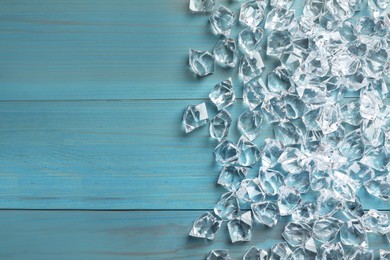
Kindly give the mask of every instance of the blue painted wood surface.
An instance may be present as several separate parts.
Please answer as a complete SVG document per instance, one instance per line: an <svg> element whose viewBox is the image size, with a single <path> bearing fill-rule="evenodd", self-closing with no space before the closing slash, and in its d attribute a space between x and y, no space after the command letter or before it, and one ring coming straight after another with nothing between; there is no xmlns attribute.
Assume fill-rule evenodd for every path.
<svg viewBox="0 0 390 260"><path fill-rule="evenodd" d="M188 70L188 48L211 50L218 38L211 34L205 16L189 15L187 0L82 0L52 1L2 0L0 11L0 209L70 209L87 210L94 209L117 210L131 209L133 211L0 211L0 225L4 239L0 253L0 259L110 259L114 258L137 259L202 259L208 250L219 247L229 248L235 257L241 256L244 250L254 244L265 249L279 239L283 224L271 230L257 229L253 243L230 245L225 229L214 244L188 239L187 234L193 220L205 210L213 207L223 190L215 184L219 169L213 162L212 151L216 143L209 139L206 127L186 136L180 128L181 114L186 105L205 101L212 86L230 75L232 71L218 68L215 75L199 80ZM389 203L375 199L362 192L362 200L365 208L389 209ZM261 145L265 137L272 136L272 129L266 125L257 143ZM235 118L244 108L241 98L231 111ZM373 237L374 246L383 247L383 238ZM235 79L237 94L241 96L240 82ZM232 7L238 6L239 2L221 1ZM238 131L233 128L232 139L237 141ZM262 54L268 65L274 62ZM210 115L216 114L208 102ZM302 7L302 1L296 1L295 7Z"/></svg>

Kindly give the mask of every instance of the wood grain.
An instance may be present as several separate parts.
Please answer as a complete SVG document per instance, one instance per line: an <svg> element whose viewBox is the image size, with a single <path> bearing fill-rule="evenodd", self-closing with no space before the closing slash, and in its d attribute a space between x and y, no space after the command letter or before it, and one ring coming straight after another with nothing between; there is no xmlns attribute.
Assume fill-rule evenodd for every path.
<svg viewBox="0 0 390 260"><path fill-rule="evenodd" d="M180 124L183 109L189 104L196 104L203 101L197 100L157 101L128 101L108 102L104 101L64 102L0 102L0 208L75 209L211 209L223 190L215 185L220 168L214 162L212 152L217 142L209 139L207 126L185 136ZM365 208L388 209L389 203L377 200L363 194L362 200ZM264 128L256 143L261 146L265 138L272 136L272 126L264 122ZM231 110L232 118L236 118L245 108L239 100ZM234 120L231 133L231 140L237 141L239 134ZM208 102L210 117L216 112ZM256 173L258 166L251 171Z"/></svg>
<svg viewBox="0 0 390 260"><path fill-rule="evenodd" d="M41 260L50 259L132 259L163 260L182 259L195 260L204 259L207 253L213 249L228 249L233 259L241 259L246 250L254 245L267 250L274 244L282 241L281 234L286 223L287 219L283 219L272 229L259 225L255 227L252 242L231 244L227 232L227 227L223 225L214 242L187 237L194 218L199 216L202 212L193 211L165 212L84 212L70 211L0 211L1 232L3 239L0 254L1 259L36 259ZM369 235L369 246L374 249L388 248L384 237L377 235Z"/></svg>

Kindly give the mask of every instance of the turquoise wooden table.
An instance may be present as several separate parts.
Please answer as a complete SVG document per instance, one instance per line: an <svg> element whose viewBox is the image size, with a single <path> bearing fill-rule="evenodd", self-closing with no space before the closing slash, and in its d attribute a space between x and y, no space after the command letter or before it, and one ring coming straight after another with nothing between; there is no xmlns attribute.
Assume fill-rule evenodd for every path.
<svg viewBox="0 0 390 260"><path fill-rule="evenodd" d="M61 1L41 0L2 0L0 11L0 232L1 236L0 259L202 259L209 250L216 248L228 248L234 258L239 258L252 244L266 249L279 240L286 219L272 229L257 228L252 243L230 244L225 227L218 235L214 243L187 237L193 220L205 211L211 210L223 190L215 184L219 169L213 162L212 151L216 143L208 138L207 127L186 136L180 127L182 111L187 104L196 104L205 100L212 86L230 75L231 71L217 69L216 75L200 80L194 78L187 65L188 48L211 50L217 39L211 35L206 17L189 15L187 0L66 0ZM364 207L389 210L388 204L361 193ZM235 115L244 110L241 97L231 111ZM372 236L374 248L384 247L384 239ZM259 142L272 135L272 129L265 127ZM238 139L238 132L233 130L233 140Z"/></svg>

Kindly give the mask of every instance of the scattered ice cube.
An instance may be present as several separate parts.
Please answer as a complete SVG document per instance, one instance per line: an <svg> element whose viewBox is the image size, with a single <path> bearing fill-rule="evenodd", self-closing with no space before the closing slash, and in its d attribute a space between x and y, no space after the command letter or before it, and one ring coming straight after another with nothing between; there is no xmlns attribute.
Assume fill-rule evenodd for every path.
<svg viewBox="0 0 390 260"><path fill-rule="evenodd" d="M222 170L219 176L217 183L221 185L229 191L235 191L240 187L241 183L241 181L245 179L247 172L246 168L237 166L227 166L222 169Z"/></svg>
<svg viewBox="0 0 390 260"><path fill-rule="evenodd" d="M259 52L262 48L261 43L263 36L263 30L259 28L246 28L240 32L238 38L238 42L240 47L246 54L251 55Z"/></svg>
<svg viewBox="0 0 390 260"><path fill-rule="evenodd" d="M270 258L272 260L276 259L285 260L289 259L289 258L293 253L291 249L289 248L288 244L284 242L280 242L271 247Z"/></svg>
<svg viewBox="0 0 390 260"><path fill-rule="evenodd" d="M344 250L340 242L336 243L326 243L321 246L319 254L318 254L316 259L322 259L320 260L331 259L345 259L344 256L345 255Z"/></svg>
<svg viewBox="0 0 390 260"><path fill-rule="evenodd" d="M321 218L316 220L313 225L313 237L317 240L323 243L331 242L336 239L342 224L342 221L332 217L329 217L325 218Z"/></svg>
<svg viewBox="0 0 390 260"><path fill-rule="evenodd" d="M239 140L237 146L239 152L239 156L238 163L243 166L253 166L259 161L260 157L260 150L257 146L257 145L248 140L245 136L242 136Z"/></svg>
<svg viewBox="0 0 390 260"><path fill-rule="evenodd" d="M239 116L237 125L240 132L251 141L252 141L258 137L261 131L262 125L262 117L261 113L255 110L248 110L244 112Z"/></svg>
<svg viewBox="0 0 390 260"><path fill-rule="evenodd" d="M244 207L247 208L250 204L255 203L261 202L265 199L265 195L263 191L260 187L259 179L256 178L252 179L246 179L241 182L241 187L237 190L236 195L240 203L240 207Z"/></svg>
<svg viewBox="0 0 390 260"><path fill-rule="evenodd" d="M278 195L279 193L278 201L278 205L281 217L282 216L284 216L291 215L301 202L301 196L297 189L293 187L285 186L283 186L279 188Z"/></svg>
<svg viewBox="0 0 390 260"><path fill-rule="evenodd" d="M275 226L278 222L280 218L280 213L277 204L271 201L264 201L266 202L255 203L251 205L251 209L255 220L262 224L267 225L265 226L271 227Z"/></svg>
<svg viewBox="0 0 390 260"><path fill-rule="evenodd" d="M189 9L193 12L198 12L203 13L212 12L213 9L215 5L215 0L190 0L190 2Z"/></svg>
<svg viewBox="0 0 390 260"><path fill-rule="evenodd" d="M233 105L236 99L235 92L234 94L233 86L231 78L228 79L219 83L215 85L213 89L209 95L210 100L214 103L218 110L221 110L230 106Z"/></svg>
<svg viewBox="0 0 390 260"><path fill-rule="evenodd" d="M353 247L348 254L346 258L348 259L363 260L373 260L374 258L374 251L359 247Z"/></svg>
<svg viewBox="0 0 390 260"><path fill-rule="evenodd" d="M216 249L218 250L213 250L210 252L209 253L206 259L207 260L232 260L228 252L228 250L220 249Z"/></svg>
<svg viewBox="0 0 390 260"><path fill-rule="evenodd" d="M225 110L223 109L216 115L211 119L210 120L210 129L209 127L210 136L220 141L226 137L227 137L232 121L230 114Z"/></svg>
<svg viewBox="0 0 390 260"><path fill-rule="evenodd" d="M237 65L238 61L238 52L236 48L236 44L234 39L230 38L225 38L219 41L218 41L213 50L214 56L216 61L223 66L228 67L234 67Z"/></svg>
<svg viewBox="0 0 390 260"><path fill-rule="evenodd" d="M214 240L216 234L219 230L222 223L222 221L217 219L216 217L211 214L211 213L207 212L202 215L197 219L195 221L193 225L193 227L189 235L193 237L204 238L211 240Z"/></svg>
<svg viewBox="0 0 390 260"><path fill-rule="evenodd" d="M219 200L214 208L214 213L218 216L223 220L230 220L237 217L239 215L240 211L240 210L237 198L235 196L234 192L228 192L224 194L223 194Z"/></svg>
<svg viewBox="0 0 390 260"><path fill-rule="evenodd" d="M264 65L263 61L261 57L260 53L255 53L250 56L246 56L241 59L239 66L239 75L243 81L245 83L261 75L263 71Z"/></svg>
<svg viewBox="0 0 390 260"><path fill-rule="evenodd" d="M290 32L286 30L284 31L270 31L272 32L268 35L267 44L267 52L266 50L267 55L280 55L285 52L291 51L292 49L292 36Z"/></svg>
<svg viewBox="0 0 390 260"><path fill-rule="evenodd" d="M369 232L378 233L383 235L389 233L390 231L390 217L385 213L372 209L369 210L369 211L364 214L362 218L361 218L366 231Z"/></svg>
<svg viewBox="0 0 390 260"><path fill-rule="evenodd" d="M288 29L288 28L291 24L294 18L295 12L294 10L290 10L283 7L276 7L269 12L265 23L265 29L272 30L278 30L282 31Z"/></svg>
<svg viewBox="0 0 390 260"><path fill-rule="evenodd" d="M368 5L370 9L370 10L375 18L376 18L382 15L388 6L389 6L390 2L389 0L368 0Z"/></svg>
<svg viewBox="0 0 390 260"><path fill-rule="evenodd" d="M367 248L368 246L368 240L367 235L362 224L361 223L358 219L351 219L344 223L341 227L340 232L340 236L341 242L345 245L354 246L358 246L363 248Z"/></svg>
<svg viewBox="0 0 390 260"><path fill-rule="evenodd" d="M273 139L266 138L265 140L261 155L261 160L262 166L269 168L271 168L275 166L278 162L278 160L284 149L283 145L280 141Z"/></svg>
<svg viewBox="0 0 390 260"><path fill-rule="evenodd" d="M332 216L341 206L341 202L339 198L337 198L334 192L327 189L322 189L321 191L320 189L320 194L317 199L317 214L320 216Z"/></svg>
<svg viewBox="0 0 390 260"><path fill-rule="evenodd" d="M293 221L298 222L303 222L308 223L310 224L314 222L316 215L316 204L312 202L306 202L299 204L295 211L292 213L292 217Z"/></svg>
<svg viewBox="0 0 390 260"><path fill-rule="evenodd" d="M224 165L228 165L233 164L237 161L239 157L239 153L237 148L235 144L228 140L222 140L215 149L214 151L215 159L219 164Z"/></svg>
<svg viewBox="0 0 390 260"><path fill-rule="evenodd" d="M269 196L273 196L277 194L278 194L279 188L283 186L284 184L284 176L279 172L268 168L262 167L260 167L258 176L262 190Z"/></svg>
<svg viewBox="0 0 390 260"><path fill-rule="evenodd" d="M257 77L244 84L243 93L243 97L244 103L248 106L250 110L253 110L260 105L261 105L265 97L266 87L263 81L260 77Z"/></svg>
<svg viewBox="0 0 390 260"><path fill-rule="evenodd" d="M252 237L252 219L251 212L249 211L245 213L244 213L240 216L229 221L227 225L228 227L229 234L232 242L233 243L241 241L250 241Z"/></svg>
<svg viewBox="0 0 390 260"><path fill-rule="evenodd" d="M263 20L264 18L264 13L267 2L263 0L250 0L245 3L242 4L241 7L239 19L242 23L248 26L253 28L258 27Z"/></svg>
<svg viewBox="0 0 390 260"><path fill-rule="evenodd" d="M290 246L294 247L298 247L302 246L311 238L311 234L312 232L311 228L308 224L301 222L289 222L285 227L282 236Z"/></svg>
<svg viewBox="0 0 390 260"><path fill-rule="evenodd" d="M196 75L201 76L206 76L214 73L214 66L215 68L214 61L214 57L210 52L206 51L199 51L191 49L190 48L189 55L189 64L192 70Z"/></svg>
<svg viewBox="0 0 390 260"><path fill-rule="evenodd" d="M183 117L183 126L186 133L192 132L194 130L206 124L208 120L208 114L207 110L206 105L205 103L200 103L202 104L188 106L184 112Z"/></svg>
<svg viewBox="0 0 390 260"><path fill-rule="evenodd" d="M280 7L289 8L294 2L294 0L270 0L270 6L273 7Z"/></svg>
<svg viewBox="0 0 390 260"><path fill-rule="evenodd" d="M246 252L243 258L243 260L268 260L268 252L264 250L260 249L257 248L253 246Z"/></svg>
<svg viewBox="0 0 390 260"><path fill-rule="evenodd" d="M229 36L234 25L235 21L235 13L226 7L221 5L217 10L216 9L212 15L211 14L210 21L211 27L214 33L218 35L222 35Z"/></svg>

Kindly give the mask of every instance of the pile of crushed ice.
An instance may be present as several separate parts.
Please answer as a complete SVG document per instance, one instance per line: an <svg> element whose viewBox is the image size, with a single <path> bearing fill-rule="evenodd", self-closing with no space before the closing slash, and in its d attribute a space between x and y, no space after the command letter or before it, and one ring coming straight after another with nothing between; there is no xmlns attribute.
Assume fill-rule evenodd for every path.
<svg viewBox="0 0 390 260"><path fill-rule="evenodd" d="M390 0L368 0L368 7L359 0L306 0L301 17L295 17L295 11L291 9L292 0L253 0L242 3L239 14L222 5L217 7L214 0L190 0L190 11L208 14L212 31L221 37L212 51L189 50L189 63L193 72L200 77L213 74L215 63L224 67L238 68L238 73L243 85L243 100L248 109L239 116L237 126L242 135L237 144L229 140L229 130L233 120L227 109L235 103L236 97L231 78L216 84L209 94L209 98L219 112L209 120L205 103L188 106L183 114L183 125L186 132L190 132L209 123L210 136L219 141L214 151L215 159L222 169L217 182L227 190L216 204L213 213L208 212L196 219L189 235L195 237L213 240L222 224L226 222L232 243L239 241L250 241L255 222L270 227L275 226L282 216L291 216L291 220L285 227L282 236L286 242L277 243L269 251L252 247L244 256L244 260L265 259L373 259L374 251L369 248L367 233L371 232L390 237L390 217L384 213L376 210L364 211L356 192L364 188L369 194L384 200L390 200L390 106L386 104L390 71L390 15L386 12ZM265 78L262 74L265 67L261 54L263 36L266 37L266 55L277 58L280 65L272 70ZM264 123L272 125L275 139L266 139L261 148L252 142L259 136ZM206 259L231 259L227 250L212 250ZM238 22L246 27L240 32L237 40L230 37L232 29ZM354 17L362 8L369 8L370 17ZM390 259L389 248L380 250L380 259ZM247 177L248 169L258 169L258 176ZM346 93L357 98L344 98Z"/></svg>

